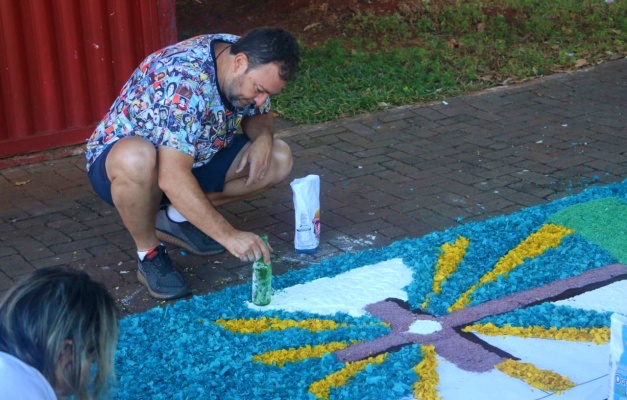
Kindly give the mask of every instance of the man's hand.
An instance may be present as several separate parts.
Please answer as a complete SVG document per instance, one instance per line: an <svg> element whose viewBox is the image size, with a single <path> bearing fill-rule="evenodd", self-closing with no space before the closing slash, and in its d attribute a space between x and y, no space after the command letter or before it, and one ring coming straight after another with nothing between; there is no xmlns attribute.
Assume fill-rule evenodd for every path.
<svg viewBox="0 0 627 400"><path fill-rule="evenodd" d="M259 236L251 232L235 231L228 239L222 243L231 254L243 261L253 262L262 257L265 263L270 263L270 255L272 251L271 247L266 245Z"/></svg>
<svg viewBox="0 0 627 400"><path fill-rule="evenodd" d="M260 135L252 141L250 145L243 153L239 163L236 169L236 173L242 172L248 163L249 167L249 171L245 186L246 187L254 183L264 179L270 167L272 156L273 139L272 136L266 135Z"/></svg>

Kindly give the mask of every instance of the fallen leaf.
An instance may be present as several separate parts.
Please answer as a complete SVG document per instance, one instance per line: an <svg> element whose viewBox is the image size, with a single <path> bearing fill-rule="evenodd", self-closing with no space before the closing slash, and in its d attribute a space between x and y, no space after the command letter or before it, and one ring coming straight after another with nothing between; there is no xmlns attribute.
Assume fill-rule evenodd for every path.
<svg viewBox="0 0 627 400"><path fill-rule="evenodd" d="M588 64L588 61L585 59L578 59L575 64L575 67L578 68L584 66Z"/></svg>
<svg viewBox="0 0 627 400"><path fill-rule="evenodd" d="M315 23L313 23L306 26L303 30L304 31L306 31L315 27L321 24L318 22Z"/></svg>
<svg viewBox="0 0 627 400"><path fill-rule="evenodd" d="M14 182L14 185L17 186L21 186L26 184L32 181L32 179L28 179L30 180L22 181L18 181Z"/></svg>

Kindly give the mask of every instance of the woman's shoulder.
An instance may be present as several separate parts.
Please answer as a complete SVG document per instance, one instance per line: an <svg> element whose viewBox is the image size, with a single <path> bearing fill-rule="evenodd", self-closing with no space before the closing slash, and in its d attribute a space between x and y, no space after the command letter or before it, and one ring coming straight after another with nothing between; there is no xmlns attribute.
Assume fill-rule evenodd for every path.
<svg viewBox="0 0 627 400"><path fill-rule="evenodd" d="M5 352L0 352L0 400L11 399L56 400L57 398L50 384L39 371L15 357Z"/></svg>

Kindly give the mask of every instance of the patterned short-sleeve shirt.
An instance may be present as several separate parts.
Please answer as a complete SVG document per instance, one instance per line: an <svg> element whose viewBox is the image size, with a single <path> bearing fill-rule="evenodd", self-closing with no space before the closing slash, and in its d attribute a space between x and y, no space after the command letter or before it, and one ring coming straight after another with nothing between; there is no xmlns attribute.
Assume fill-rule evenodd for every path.
<svg viewBox="0 0 627 400"><path fill-rule="evenodd" d="M157 146L165 146L176 149L194 158L194 168L203 165L210 161L214 154L231 143L243 117L270 112L271 104L269 99L260 107L252 105L242 108L236 108L224 97L217 83L215 59L213 44L217 41L234 43L239 37L226 34L214 34L195 37L162 49L148 56L138 67L123 87L118 97L88 140L86 154L88 169L107 146L126 136L143 136Z"/></svg>

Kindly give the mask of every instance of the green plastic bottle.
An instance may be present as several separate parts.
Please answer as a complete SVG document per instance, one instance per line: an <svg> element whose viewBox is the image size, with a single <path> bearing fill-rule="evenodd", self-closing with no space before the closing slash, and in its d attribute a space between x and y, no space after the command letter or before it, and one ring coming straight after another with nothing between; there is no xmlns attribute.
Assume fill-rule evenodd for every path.
<svg viewBox="0 0 627 400"><path fill-rule="evenodd" d="M262 257L253 263L252 279L252 300L253 304L260 306L268 305L271 301L272 291L272 270L271 263L266 264ZM266 234L262 234L261 237L265 244L268 245L268 238Z"/></svg>

